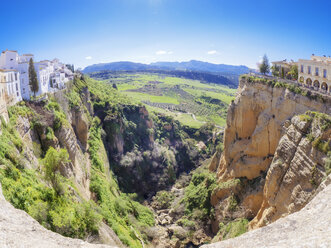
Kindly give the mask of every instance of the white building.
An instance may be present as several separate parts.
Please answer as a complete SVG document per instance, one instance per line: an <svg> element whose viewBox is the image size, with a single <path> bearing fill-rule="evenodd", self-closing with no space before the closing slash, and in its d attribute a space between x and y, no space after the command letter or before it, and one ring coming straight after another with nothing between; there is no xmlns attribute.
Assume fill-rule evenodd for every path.
<svg viewBox="0 0 331 248"><path fill-rule="evenodd" d="M7 102L6 104L7 98L7 86L5 80L5 74L1 69L0 72L0 115L7 123L9 119L7 109Z"/></svg>
<svg viewBox="0 0 331 248"><path fill-rule="evenodd" d="M22 100L21 92L20 88L19 73L17 70L11 69L0 69L2 75L1 76L1 83L5 84L5 91L6 89L5 96L5 100L7 105L9 106L13 105Z"/></svg>
<svg viewBox="0 0 331 248"><path fill-rule="evenodd" d="M73 73L63 64L57 59L52 60L54 61L44 60L39 62L35 62L34 65L38 80L39 84L39 89L37 93L36 91L36 96L38 96L48 92L53 92L59 89L65 88L65 83L73 79ZM24 99L29 100L33 92L31 92L29 82L29 63L31 58L32 60L34 56L31 54L24 54L20 56L18 55L17 51L12 51L6 50L1 53L0 60L0 69L9 70L16 70L19 74L18 73L19 79L18 88L20 93L17 96L16 102L19 101L23 98Z"/></svg>

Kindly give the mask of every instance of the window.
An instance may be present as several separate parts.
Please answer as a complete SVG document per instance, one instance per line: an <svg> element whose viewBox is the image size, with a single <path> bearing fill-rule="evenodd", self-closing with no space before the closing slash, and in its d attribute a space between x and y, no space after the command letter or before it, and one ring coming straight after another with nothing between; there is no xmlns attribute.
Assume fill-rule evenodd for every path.
<svg viewBox="0 0 331 248"><path fill-rule="evenodd" d="M15 73L15 81L17 81L17 73Z"/></svg>
<svg viewBox="0 0 331 248"><path fill-rule="evenodd" d="M301 65L301 73L305 72L304 71L304 67L305 66Z"/></svg>
<svg viewBox="0 0 331 248"><path fill-rule="evenodd" d="M327 76L327 70L325 68L323 71L323 77L326 78Z"/></svg>
<svg viewBox="0 0 331 248"><path fill-rule="evenodd" d="M19 97L19 92L17 92L17 97Z"/></svg>
<svg viewBox="0 0 331 248"><path fill-rule="evenodd" d="M311 66L308 66L308 74L311 74Z"/></svg>
<svg viewBox="0 0 331 248"><path fill-rule="evenodd" d="M317 66L315 69L315 76L319 76L319 68Z"/></svg>
<svg viewBox="0 0 331 248"><path fill-rule="evenodd" d="M18 91L18 83L16 83L16 91Z"/></svg>

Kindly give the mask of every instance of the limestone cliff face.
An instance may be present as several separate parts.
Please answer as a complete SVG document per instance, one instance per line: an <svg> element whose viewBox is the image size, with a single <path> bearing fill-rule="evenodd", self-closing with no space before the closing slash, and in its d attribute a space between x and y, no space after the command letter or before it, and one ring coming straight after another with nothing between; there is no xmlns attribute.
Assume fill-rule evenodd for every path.
<svg viewBox="0 0 331 248"><path fill-rule="evenodd" d="M322 137L330 146L330 129L324 130L312 116L310 120L303 121L298 117L293 117L309 111L315 111L331 115L331 99L327 98L314 100L306 96L296 94L285 88L270 86L266 83L243 77L240 82L236 99L229 107L224 140L224 151L217 163L213 162L210 169L216 169L219 183L224 185L215 190L211 200L216 209L216 216L219 223L227 217L224 213L226 199L231 195L236 197L238 205L237 210L232 211L233 218L238 217L255 218L250 224L251 228L260 227L276 220L282 216L296 211L303 208L325 174L323 164L327 155L311 145L312 141L306 137L310 131L315 138ZM240 180L241 184L229 183L235 179Z"/></svg>
<svg viewBox="0 0 331 248"><path fill-rule="evenodd" d="M239 237L208 245L202 246L204 248L232 248L263 247L268 248L309 247L330 247L331 239L331 229L330 225L331 219L331 185L325 185L319 190L320 192L303 209L284 218L280 219L265 227L246 233ZM329 176L327 184L330 184L331 179Z"/></svg>
<svg viewBox="0 0 331 248"><path fill-rule="evenodd" d="M264 187L263 198L262 205L257 215L249 225L253 228L263 226L272 222L287 214L295 212L299 210L307 204L309 199L325 175L324 166L326 154L313 147L313 143L309 138L316 139L320 136L324 136L326 139L330 139L331 129L331 125L327 130L323 130L322 135L317 133L322 129L319 125L319 119L315 118L311 120L301 120L299 116L294 116L291 121L291 124L286 128L285 133L280 140L278 145L272 162L268 170Z"/></svg>

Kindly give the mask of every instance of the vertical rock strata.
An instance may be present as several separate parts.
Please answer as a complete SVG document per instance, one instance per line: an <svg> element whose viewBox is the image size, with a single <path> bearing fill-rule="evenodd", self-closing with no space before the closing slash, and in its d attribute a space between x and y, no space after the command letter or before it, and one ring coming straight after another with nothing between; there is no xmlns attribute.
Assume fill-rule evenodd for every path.
<svg viewBox="0 0 331 248"><path fill-rule="evenodd" d="M327 145L324 146L324 152L318 149L317 139L328 144L330 149L331 126L324 123L322 119L326 117L330 118L331 106L331 98L315 99L292 92L284 87L272 87L271 84L245 76L240 79L240 83L235 101L231 103L228 113L224 142L224 151L217 164L214 160L210 169L215 170L216 167L219 184L223 186L216 189L212 196L212 203L216 209L216 220L221 222L228 217L224 212L224 201L231 195L235 195L238 200L239 217L243 217L252 220L248 226L252 229L266 225L288 214L299 210L305 206L325 175L324 163L327 156ZM241 183L241 190L237 186L225 187L223 185L232 185L228 182L239 179ZM306 118L303 114L308 111L315 111L319 114L312 114Z"/></svg>

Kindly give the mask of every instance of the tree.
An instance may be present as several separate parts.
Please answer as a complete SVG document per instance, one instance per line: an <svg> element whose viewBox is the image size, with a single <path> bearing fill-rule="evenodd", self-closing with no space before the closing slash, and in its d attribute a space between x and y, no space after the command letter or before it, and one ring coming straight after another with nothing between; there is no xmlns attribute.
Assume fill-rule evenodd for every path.
<svg viewBox="0 0 331 248"><path fill-rule="evenodd" d="M58 151L52 147L50 147L47 152L44 159L43 160L45 175L45 179L51 182L52 185L54 189L57 193L59 195L63 193L61 182L60 168L65 164L69 162L70 162L68 153L66 149L61 149Z"/></svg>
<svg viewBox="0 0 331 248"><path fill-rule="evenodd" d="M259 69L261 73L265 75L266 74L270 72L270 68L269 61L266 55L266 53L263 57L262 62L259 66Z"/></svg>
<svg viewBox="0 0 331 248"><path fill-rule="evenodd" d="M298 80L298 66L296 65L291 65L290 71L286 74L293 80Z"/></svg>
<svg viewBox="0 0 331 248"><path fill-rule="evenodd" d="M273 77L274 76L275 77L279 77L280 71L280 70L279 66L275 65L271 67Z"/></svg>
<svg viewBox="0 0 331 248"><path fill-rule="evenodd" d="M34 96L37 94L35 93L39 91L39 84L36 72L34 67L34 63L32 57L29 62L29 83L31 91L34 92Z"/></svg>

